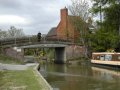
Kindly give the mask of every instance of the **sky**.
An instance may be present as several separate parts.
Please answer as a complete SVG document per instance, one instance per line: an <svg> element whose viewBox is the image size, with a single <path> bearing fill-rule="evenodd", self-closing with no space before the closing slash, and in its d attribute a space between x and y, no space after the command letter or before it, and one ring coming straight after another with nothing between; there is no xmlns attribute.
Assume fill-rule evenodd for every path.
<svg viewBox="0 0 120 90"><path fill-rule="evenodd" d="M0 29L4 30L8 30L10 27L11 26L16 26L14 27L23 29L24 33L28 35L34 35L40 32L43 34L47 34L50 29L57 26L60 20L60 9L66 7L64 6L69 6L71 4L70 0L0 0Z"/></svg>

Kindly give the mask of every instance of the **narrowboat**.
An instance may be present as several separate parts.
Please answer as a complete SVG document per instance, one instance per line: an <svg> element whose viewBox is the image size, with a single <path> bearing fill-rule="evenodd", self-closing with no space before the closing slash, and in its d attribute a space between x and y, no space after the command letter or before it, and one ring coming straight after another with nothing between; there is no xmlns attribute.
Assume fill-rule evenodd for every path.
<svg viewBox="0 0 120 90"><path fill-rule="evenodd" d="M92 53L92 56L91 63L94 64L98 65L111 66L120 68L120 53L113 53L105 52L102 52L98 53Z"/></svg>

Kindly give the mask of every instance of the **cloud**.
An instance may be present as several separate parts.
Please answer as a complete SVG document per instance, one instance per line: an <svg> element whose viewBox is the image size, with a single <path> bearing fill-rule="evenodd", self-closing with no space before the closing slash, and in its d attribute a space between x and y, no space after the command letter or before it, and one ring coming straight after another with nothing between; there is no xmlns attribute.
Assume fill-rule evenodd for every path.
<svg viewBox="0 0 120 90"><path fill-rule="evenodd" d="M19 16L13 15L0 15L0 24L10 24L8 23L13 24L26 24L31 23L29 22L24 18Z"/></svg>
<svg viewBox="0 0 120 90"><path fill-rule="evenodd" d="M0 0L0 29L6 30L11 26L15 26L17 28L22 28L25 33L28 34L36 34L40 31L42 33L46 33L53 27L57 26L60 20L60 9L66 7L64 6L68 6L70 4L70 0Z"/></svg>

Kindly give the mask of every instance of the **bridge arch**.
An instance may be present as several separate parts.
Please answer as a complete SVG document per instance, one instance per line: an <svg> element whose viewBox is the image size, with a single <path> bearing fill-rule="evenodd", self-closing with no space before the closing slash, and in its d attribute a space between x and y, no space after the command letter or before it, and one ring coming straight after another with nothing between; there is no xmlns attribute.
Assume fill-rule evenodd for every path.
<svg viewBox="0 0 120 90"><path fill-rule="evenodd" d="M55 58L54 62L58 64L61 64L66 62L67 61L66 58L66 52L65 47L68 45L60 44L39 44L35 45L31 45L19 47L23 50L22 51L24 51L24 49L35 48L54 48L55 50ZM23 53L24 53L25 52L23 52Z"/></svg>

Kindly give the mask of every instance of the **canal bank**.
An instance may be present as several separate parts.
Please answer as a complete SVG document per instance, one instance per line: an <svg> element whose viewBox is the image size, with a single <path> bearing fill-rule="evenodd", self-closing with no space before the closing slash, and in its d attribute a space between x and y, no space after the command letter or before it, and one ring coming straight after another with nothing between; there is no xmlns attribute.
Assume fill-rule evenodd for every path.
<svg viewBox="0 0 120 90"><path fill-rule="evenodd" d="M42 90L49 90L53 90L53 89L49 84L40 73L38 70L40 69L40 64L36 64L36 66L34 68L34 72L36 76L38 79L37 79L40 85L42 85L42 89L43 88ZM42 82L41 83L41 81L42 81Z"/></svg>
<svg viewBox="0 0 120 90"><path fill-rule="evenodd" d="M38 71L39 65L40 64L34 64L18 65L4 64L0 64L0 90L52 90L51 86L48 84Z"/></svg>

